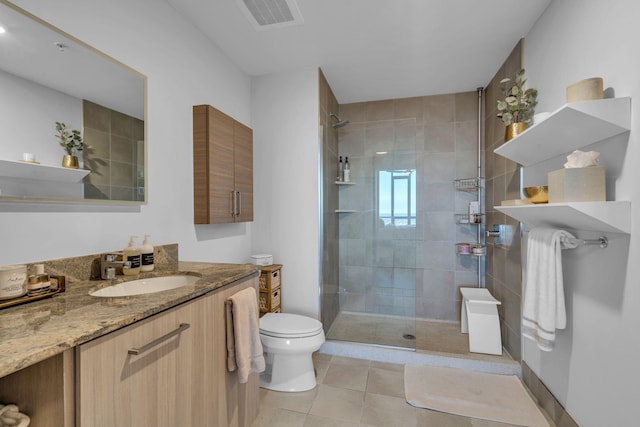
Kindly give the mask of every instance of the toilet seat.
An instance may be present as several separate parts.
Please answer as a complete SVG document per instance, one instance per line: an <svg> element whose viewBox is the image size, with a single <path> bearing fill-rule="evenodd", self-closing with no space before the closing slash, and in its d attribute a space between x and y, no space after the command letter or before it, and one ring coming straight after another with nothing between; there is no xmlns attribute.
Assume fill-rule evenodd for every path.
<svg viewBox="0 0 640 427"><path fill-rule="evenodd" d="M300 315L285 313L266 313L260 320L260 334L272 337L281 338L301 338L315 336L323 332L322 323L315 319Z"/></svg>

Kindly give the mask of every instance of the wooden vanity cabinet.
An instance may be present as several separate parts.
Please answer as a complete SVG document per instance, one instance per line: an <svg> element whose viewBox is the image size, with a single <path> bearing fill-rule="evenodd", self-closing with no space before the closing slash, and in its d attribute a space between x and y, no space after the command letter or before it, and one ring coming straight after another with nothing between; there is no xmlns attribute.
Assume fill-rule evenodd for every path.
<svg viewBox="0 0 640 427"><path fill-rule="evenodd" d="M227 297L240 290L250 286L257 290L258 284L257 276L238 282L79 346L76 352L77 403L77 427L147 426L168 427L181 426L249 426L258 414L258 375L252 374L247 384L238 384L237 374L226 371L226 354L224 302ZM155 345L137 355L131 353L131 349L142 349L155 341Z"/></svg>
<svg viewBox="0 0 640 427"><path fill-rule="evenodd" d="M207 105L198 105L193 107L194 216L194 224L211 224L253 221L253 133L251 129L211 106Z"/></svg>
<svg viewBox="0 0 640 427"><path fill-rule="evenodd" d="M40 427L74 427L74 391L74 352L72 348L56 355L4 377L0 378L0 404L16 404L20 411L30 417L30 425Z"/></svg>

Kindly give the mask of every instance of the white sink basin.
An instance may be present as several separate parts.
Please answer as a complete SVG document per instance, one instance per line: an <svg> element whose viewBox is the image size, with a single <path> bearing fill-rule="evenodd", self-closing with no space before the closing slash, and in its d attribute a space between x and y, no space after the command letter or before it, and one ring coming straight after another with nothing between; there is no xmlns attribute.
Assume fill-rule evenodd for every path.
<svg viewBox="0 0 640 427"><path fill-rule="evenodd" d="M191 275L174 275L170 276L155 277L124 282L90 292L89 294L96 297L119 297L146 294L159 292L178 288L191 285L200 279L200 277Z"/></svg>

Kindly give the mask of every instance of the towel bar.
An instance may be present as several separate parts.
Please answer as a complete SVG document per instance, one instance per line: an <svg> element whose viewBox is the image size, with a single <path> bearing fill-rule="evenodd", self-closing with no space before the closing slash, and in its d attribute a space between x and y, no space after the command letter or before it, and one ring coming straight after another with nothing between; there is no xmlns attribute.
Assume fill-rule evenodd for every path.
<svg viewBox="0 0 640 427"><path fill-rule="evenodd" d="M573 243L585 245L598 245L603 249L608 247L608 238L605 236L601 236L597 239L570 239Z"/></svg>

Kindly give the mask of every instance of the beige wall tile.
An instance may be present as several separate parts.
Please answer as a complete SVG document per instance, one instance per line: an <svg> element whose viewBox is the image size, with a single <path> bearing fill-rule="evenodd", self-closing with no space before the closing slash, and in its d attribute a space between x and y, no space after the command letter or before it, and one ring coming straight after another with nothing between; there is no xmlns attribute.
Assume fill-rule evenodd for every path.
<svg viewBox="0 0 640 427"><path fill-rule="evenodd" d="M453 122L435 123L425 123L423 128L424 134L424 150L428 152L455 152L455 130Z"/></svg>
<svg viewBox="0 0 640 427"><path fill-rule="evenodd" d="M413 118L417 120L421 123L423 114L422 111L422 97L413 97L409 98L395 99L394 102L394 118L398 119L409 118Z"/></svg>
<svg viewBox="0 0 640 427"><path fill-rule="evenodd" d="M373 101L365 103L365 120L369 122L385 120L390 120L394 119L394 100L382 100L380 101Z"/></svg>
<svg viewBox="0 0 640 427"><path fill-rule="evenodd" d="M453 122L455 119L455 95L452 94L445 95L427 96L423 97L423 120L424 124L439 122Z"/></svg>
<svg viewBox="0 0 640 427"><path fill-rule="evenodd" d="M456 122L455 127L455 151L470 151L477 152L478 146L478 131L477 120L472 121Z"/></svg>
<svg viewBox="0 0 640 427"><path fill-rule="evenodd" d="M133 165L129 163L124 163L116 162L112 161L110 170L111 174L110 183L114 186L119 186L134 187L134 178Z"/></svg>
<svg viewBox="0 0 640 427"><path fill-rule="evenodd" d="M134 132L133 129L133 120L131 117L119 112L111 110L111 134L119 136L129 139L133 139Z"/></svg>
<svg viewBox="0 0 640 427"><path fill-rule="evenodd" d="M110 132L110 110L99 105L83 99L83 128L89 128L104 132Z"/></svg>
<svg viewBox="0 0 640 427"><path fill-rule="evenodd" d="M475 90L470 92L464 92L455 94L455 122L472 121L477 121L478 117L478 94Z"/></svg>
<svg viewBox="0 0 640 427"><path fill-rule="evenodd" d="M366 103L362 102L360 103L356 103L344 104L340 105L340 112L339 116L344 119L348 119L352 123L366 122L365 107Z"/></svg>
<svg viewBox="0 0 640 427"><path fill-rule="evenodd" d="M112 161L123 163L136 164L135 155L135 149L137 148L134 144L131 139L128 139L113 135L111 139L111 144L110 157Z"/></svg>

